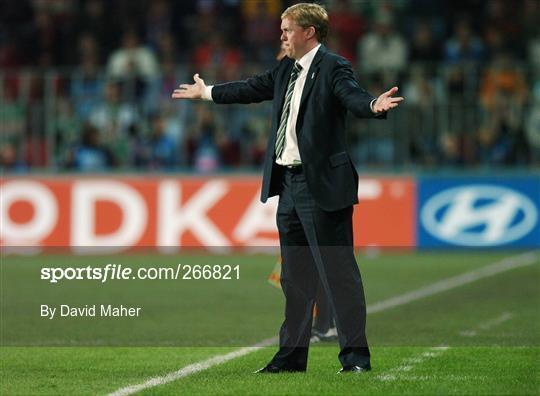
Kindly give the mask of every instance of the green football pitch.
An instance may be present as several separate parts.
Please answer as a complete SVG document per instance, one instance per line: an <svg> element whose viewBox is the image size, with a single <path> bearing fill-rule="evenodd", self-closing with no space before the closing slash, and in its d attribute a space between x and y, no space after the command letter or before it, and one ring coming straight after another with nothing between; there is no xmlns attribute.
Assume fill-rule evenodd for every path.
<svg viewBox="0 0 540 396"><path fill-rule="evenodd" d="M47 255L29 257L3 256L1 268L1 311L0 394L128 394L137 391L141 394L435 394L540 394L540 252L480 252L414 252L359 255L358 259L363 278L368 306L368 338L371 345L373 371L360 375L339 375L338 348L333 342L311 346L308 371L304 374L257 375L252 372L265 364L276 350L275 346L252 347L276 335L282 319L283 299L279 290L268 284L267 278L276 261L276 256L231 254L218 256L186 254L179 257L146 253L111 257ZM171 266L179 261L188 265L212 263L217 261L222 265L241 265L241 280L150 281L146 280L120 281L98 284L94 281L64 281L54 285L39 279L39 269L43 267L81 267L113 262L136 268L146 266ZM145 308L139 318L67 318L51 320L39 318L37 303L58 304L64 302L77 305L112 301L128 304L135 301Z"/></svg>

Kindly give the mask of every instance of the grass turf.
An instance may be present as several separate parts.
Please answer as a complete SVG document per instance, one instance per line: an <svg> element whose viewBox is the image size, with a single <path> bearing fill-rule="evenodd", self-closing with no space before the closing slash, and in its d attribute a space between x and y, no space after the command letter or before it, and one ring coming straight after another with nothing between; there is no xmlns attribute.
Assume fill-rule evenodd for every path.
<svg viewBox="0 0 540 396"><path fill-rule="evenodd" d="M382 394L540 394L540 315L540 265L536 264L513 270L369 316L368 321L368 336L372 346L374 371L362 376L339 376L335 374L339 368L336 346L315 346L311 349L308 374L256 376L251 373L271 358L275 348L267 348L182 379L143 391L147 394L209 393L214 394L331 394L353 393ZM2 327L1 374L0 394L99 394L110 392L123 386L142 382L149 377L163 375L192 363L233 350L240 345L248 345L276 333L282 314L280 293L264 283L275 259L268 256L242 257L220 257L221 262L245 262L242 272L244 282L235 284L200 282L184 283L180 291L185 299L183 324L192 324L198 330L185 333L184 344L193 347L25 347L9 346L27 338L15 338L14 330ZM487 265L511 254L483 253L419 253L382 255L375 258L360 257L368 305L449 277ZM6 287L6 273L11 277L15 273L38 288L42 285L31 276L31 269L23 265L32 258L11 257L2 266L2 313L11 302L18 301L17 308L33 301L18 288ZM44 265L65 261L71 265L86 265L96 258L43 256L39 262ZM135 265L171 263L171 257L133 256L120 259ZM223 316L199 309L216 303L216 296L227 296L229 305ZM145 283L145 295L156 299L154 306L159 306L162 283ZM239 331L238 322L247 334L240 336L214 330L227 327L231 332ZM207 336L222 347L209 347L202 342ZM73 295L81 291L72 283L64 286ZM205 257L184 258L189 262L205 262ZM39 336L39 326L33 333L21 327L18 331ZM431 347L445 344L450 348L441 352ZM158 341L159 332L144 342ZM179 306L163 304L176 312ZM95 290L95 286L88 286L88 296ZM255 300L246 305L246 296ZM128 321L122 331L130 331ZM153 322L147 316L142 322ZM164 334L174 338L175 332ZM49 335L41 341L51 341ZM62 333L56 339L62 341Z"/></svg>
<svg viewBox="0 0 540 396"><path fill-rule="evenodd" d="M536 347L454 347L428 358L420 358L433 349L426 347L373 347L373 371L362 375L338 375L337 348L315 346L310 349L310 361L308 372L303 374L257 375L251 373L272 356L275 348L268 348L167 384L145 390L142 394L170 395L177 394L345 394L356 393L380 395L395 394L494 394L534 395L540 393L540 349ZM18 348L5 348L2 354L2 395L50 394L105 394L126 385L139 383L153 375L164 375L181 367L214 355L229 352L227 348Z"/></svg>

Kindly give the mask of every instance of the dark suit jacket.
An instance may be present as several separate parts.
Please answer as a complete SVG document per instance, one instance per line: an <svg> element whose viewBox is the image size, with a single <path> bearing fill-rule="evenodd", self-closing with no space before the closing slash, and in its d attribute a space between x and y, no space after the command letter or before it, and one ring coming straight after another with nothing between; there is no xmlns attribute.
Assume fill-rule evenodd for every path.
<svg viewBox="0 0 540 396"><path fill-rule="evenodd" d="M300 156L307 183L317 205L322 209L328 211L338 210L357 203L358 176L347 152L345 121L347 110L362 118L375 117L370 108L370 102L375 98L360 87L354 76L350 63L342 57L329 51L322 44L315 56L307 75L302 94L296 126ZM288 81L295 60L285 57L274 69L245 80L216 85L212 89L212 97L215 103L253 103L273 99L272 130L269 138L265 161L261 200L266 203L267 198L279 194L282 168L275 163L275 141Z"/></svg>

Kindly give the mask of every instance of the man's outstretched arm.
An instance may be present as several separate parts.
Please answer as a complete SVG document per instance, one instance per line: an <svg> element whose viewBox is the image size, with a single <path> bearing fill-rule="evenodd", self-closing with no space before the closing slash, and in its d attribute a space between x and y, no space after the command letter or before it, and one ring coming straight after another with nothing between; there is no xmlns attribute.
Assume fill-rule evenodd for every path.
<svg viewBox="0 0 540 396"><path fill-rule="evenodd" d="M346 108L358 117L364 118L373 117L385 116L385 112L396 107L405 98L401 97L394 97L398 90L397 86L392 88L378 97L374 97L360 87L354 76L352 68L346 60L339 59L333 73L333 87L334 93Z"/></svg>
<svg viewBox="0 0 540 396"><path fill-rule="evenodd" d="M230 82L213 86L207 86L197 73L193 76L195 84L181 84L178 88L173 91L172 99L203 99L212 100L217 103L227 104L236 103L256 103L267 100L273 99L274 91L274 75L278 68L264 73L247 79L248 80Z"/></svg>

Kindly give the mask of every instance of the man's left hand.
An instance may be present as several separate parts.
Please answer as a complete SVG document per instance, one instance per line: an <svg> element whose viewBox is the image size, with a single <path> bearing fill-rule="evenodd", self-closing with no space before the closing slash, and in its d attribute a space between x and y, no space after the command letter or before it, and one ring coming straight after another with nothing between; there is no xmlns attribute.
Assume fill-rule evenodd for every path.
<svg viewBox="0 0 540 396"><path fill-rule="evenodd" d="M398 106L399 102L403 101L405 99L402 97L392 97L398 91L398 87L394 87L379 96L373 104L373 113L379 113L387 111Z"/></svg>

